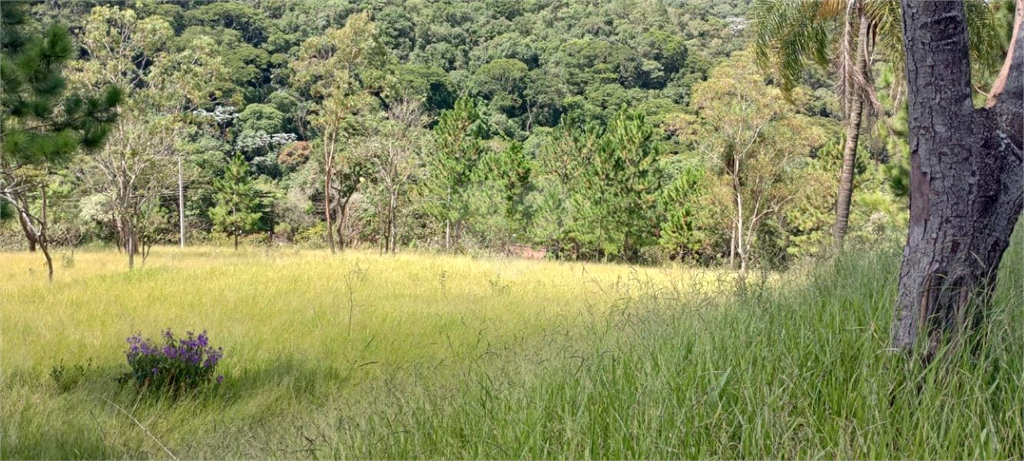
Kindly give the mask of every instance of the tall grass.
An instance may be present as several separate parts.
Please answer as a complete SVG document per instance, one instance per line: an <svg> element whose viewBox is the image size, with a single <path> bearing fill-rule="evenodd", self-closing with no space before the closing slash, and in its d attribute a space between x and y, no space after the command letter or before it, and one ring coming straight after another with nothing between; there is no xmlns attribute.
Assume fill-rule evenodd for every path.
<svg viewBox="0 0 1024 461"><path fill-rule="evenodd" d="M28 273L21 255L3 254L0 359L0 454L4 458L445 458L722 458L953 458L1024 459L1024 344L1021 337L1022 279L1019 247L1007 254L984 349L921 370L886 351L899 255L894 251L865 253L775 277L768 284L750 284L745 297L725 296L713 287L732 284L725 274L596 265L406 255L391 259L362 254L223 253L158 249L144 270L124 274L109 254L84 254L50 286ZM215 345L225 345L225 385L174 401L138 393L113 381L124 368L123 339L135 331L155 335L164 328L209 330ZM60 381L47 376L62 360L66 370Z"/></svg>

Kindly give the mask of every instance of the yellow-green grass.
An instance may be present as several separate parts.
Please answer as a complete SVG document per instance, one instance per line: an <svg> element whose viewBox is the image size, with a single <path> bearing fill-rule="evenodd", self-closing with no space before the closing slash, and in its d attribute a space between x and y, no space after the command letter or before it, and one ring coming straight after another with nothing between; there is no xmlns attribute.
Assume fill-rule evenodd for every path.
<svg viewBox="0 0 1024 461"><path fill-rule="evenodd" d="M251 459L346 458L431 459L747 458L1024 459L1024 343L1021 339L1022 280L1020 246L1008 252L988 324L988 341L978 352L959 352L925 370L886 351L899 250L861 252L747 285L744 296L730 296L735 281L726 272L410 254L386 257L360 251L331 256L323 252L157 248L144 268L128 273L123 254L81 252L47 284L38 254L0 254L0 458ZM136 330L154 338L167 326L178 332L208 329L214 345L224 346L224 384L176 399L140 392L115 380L125 370L124 339ZM63 362L66 370L59 380L50 379L50 371Z"/></svg>
<svg viewBox="0 0 1024 461"><path fill-rule="evenodd" d="M269 360L311 360L331 366L370 362L386 363L460 358L477 344L530 335L530 330L592 319L617 305L616 301L636 296L638 290L670 297L689 292L697 283L715 283L727 275L708 271L507 259L412 254L382 257L373 252L348 252L332 256L322 251L199 249L156 248L143 266L129 273L124 255L113 252L78 252L71 267L57 268L54 283L47 283L38 253L3 253L0 280L2 331L5 369L30 369L43 375L60 360L76 363L91 359L100 363L121 361L126 337L135 332L155 337L166 327L178 332L208 330L212 338L226 349L226 369Z"/></svg>
<svg viewBox="0 0 1024 461"><path fill-rule="evenodd" d="M405 374L410 367L430 367L434 375L459 374L463 368L455 366L541 340L552 331L571 337L594 326L611 311L624 308L638 296L671 299L730 278L726 273L682 268L641 268L613 265L417 254L381 256L374 252L352 251L334 255L321 251L156 247L144 264L129 273L123 253L78 251L70 264L57 267L53 283L47 282L40 255L23 252L0 254L0 361L2 365L5 441L10 447L20 413L41 417L39 424L61 424L60 414L84 404L109 417L122 419L111 400L126 392L108 381L128 368L125 362L126 337L136 332L156 339L166 327L178 333L207 330L215 346L223 346L225 354L218 371L228 376L223 392L257 414L287 415L316 407L369 380L377 384L385 375ZM74 398L62 395L49 373L63 364L67 380L82 379ZM123 452L100 452L138 455L129 445ZM100 431L100 427L84 427L83 432ZM75 451L42 451L65 455Z"/></svg>

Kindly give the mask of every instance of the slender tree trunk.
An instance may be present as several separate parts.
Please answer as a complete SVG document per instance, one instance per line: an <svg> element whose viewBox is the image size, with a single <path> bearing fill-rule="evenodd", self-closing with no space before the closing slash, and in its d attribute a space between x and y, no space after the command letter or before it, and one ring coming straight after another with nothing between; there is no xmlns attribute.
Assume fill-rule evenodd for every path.
<svg viewBox="0 0 1024 461"><path fill-rule="evenodd" d="M833 230L834 244L834 249L838 251L842 248L844 239L847 233L852 196L854 188L854 180L860 128L862 123L864 100L860 80L867 82L867 60L868 20L863 17L863 6L851 4L851 8L856 6L857 13L848 12L847 21L853 20L850 16L856 13L859 26L854 61L856 76L846 89L849 108L847 116L844 149L838 189L836 211L836 222Z"/></svg>
<svg viewBox="0 0 1024 461"><path fill-rule="evenodd" d="M389 223L389 233L388 237L390 250L392 254L396 254L395 244L396 246L396 232L397 234L396 223L397 191L396 189L392 189L390 196L389 217L388 219Z"/></svg>
<svg viewBox="0 0 1024 461"><path fill-rule="evenodd" d="M129 263L129 270L134 269L134 259L136 252L136 240L134 234L134 229L132 224L129 219L124 219L124 225L126 236L126 252L128 253Z"/></svg>
<svg viewBox="0 0 1024 461"><path fill-rule="evenodd" d="M446 217L445 226L445 250L450 252L451 248L451 219ZM449 186L446 201L447 206L446 213L450 213L451 199L451 189Z"/></svg>
<svg viewBox="0 0 1024 461"><path fill-rule="evenodd" d="M741 281L745 278L748 261L748 255L747 248L749 244L744 237L745 226L744 213L744 208L739 177L740 171L739 157L734 158L733 181L733 185L737 210L735 234L736 238L736 248L740 261L740 277Z"/></svg>
<svg viewBox="0 0 1024 461"><path fill-rule="evenodd" d="M324 191L324 202L326 231L329 248L332 254L336 252L333 234L333 228L331 218L331 209L332 205L331 194L331 186L333 171L334 144L336 140L336 136L331 133L330 140L324 140L331 145L325 146L325 168Z"/></svg>
<svg viewBox="0 0 1024 461"><path fill-rule="evenodd" d="M49 252L48 243L48 219L47 212L48 204L46 190L46 186L45 185L41 187L42 203L40 229L38 237L39 246L43 253L46 260L48 271L48 279L51 283L53 279L53 265L52 258Z"/></svg>
<svg viewBox="0 0 1024 461"><path fill-rule="evenodd" d="M996 272L1024 203L1024 171L1021 152L1024 145L1024 44L1018 37L1024 0L1018 0L1014 34L1004 68L1007 79L989 108L976 109L972 107L966 25L963 2L917 2L902 0L904 42L907 53L907 77L911 166L910 225L902 263L891 340L892 348L910 353L920 344L925 362L932 360L942 343L959 344L981 321L996 279Z"/></svg>
<svg viewBox="0 0 1024 461"><path fill-rule="evenodd" d="M179 222L180 244L180 248L184 248L185 244L185 227L184 208L183 181L181 156L178 157L178 187L179 209Z"/></svg>
<svg viewBox="0 0 1024 461"><path fill-rule="evenodd" d="M736 242L736 227L734 222L731 230L730 248L729 253L729 269L735 269Z"/></svg>
<svg viewBox="0 0 1024 461"><path fill-rule="evenodd" d="M326 225L328 245L331 253L336 253L331 216L331 200L330 187L331 179L330 168L329 166L325 173L324 197L325 223Z"/></svg>
<svg viewBox="0 0 1024 461"><path fill-rule="evenodd" d="M341 204L339 211L339 215L337 229L338 246L340 250L344 250L350 245L344 237L344 226L347 221L348 215L347 207L353 195L348 195Z"/></svg>
<svg viewBox="0 0 1024 461"><path fill-rule="evenodd" d="M840 250L848 230L849 215L852 199L854 176L856 162L858 141L863 109L863 101L859 93L853 96L855 100L852 104L854 108L854 112L850 114L846 129L846 138L839 181L836 211L836 221L834 229L834 246L836 250Z"/></svg>

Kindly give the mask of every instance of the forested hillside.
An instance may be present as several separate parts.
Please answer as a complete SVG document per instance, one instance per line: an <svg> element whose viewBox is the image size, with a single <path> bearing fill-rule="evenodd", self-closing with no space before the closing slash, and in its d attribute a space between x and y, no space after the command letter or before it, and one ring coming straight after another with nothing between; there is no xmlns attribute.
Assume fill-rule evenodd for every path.
<svg viewBox="0 0 1024 461"><path fill-rule="evenodd" d="M603 0L599 1L252 1L208 2L49 2L32 4L22 30L40 36L53 21L70 27L74 55L62 69L69 94L97 94L114 85L124 91L117 118L103 146L62 161L33 162L4 155L3 246L32 248L41 237L53 245L112 244L143 255L151 244L177 244L182 223L185 243L290 244L339 250L350 246L501 252L522 244L547 249L550 257L619 261L780 266L830 248L843 143L840 103L826 69L809 66L786 92L754 62L748 1ZM872 243L901 233L906 223L904 111L889 95L894 73L883 57L872 62L881 109L862 130L848 240ZM27 123L5 111L5 127ZM179 179L185 219L179 222Z"/></svg>

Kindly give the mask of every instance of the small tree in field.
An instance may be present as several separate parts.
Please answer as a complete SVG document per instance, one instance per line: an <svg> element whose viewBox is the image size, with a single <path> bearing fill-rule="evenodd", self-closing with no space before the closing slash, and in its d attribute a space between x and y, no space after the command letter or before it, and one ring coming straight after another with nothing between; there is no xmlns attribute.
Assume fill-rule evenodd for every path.
<svg viewBox="0 0 1024 461"><path fill-rule="evenodd" d="M215 194L214 198L216 206L210 209L209 213L216 229L234 237L234 249L238 249L238 236L254 231L262 213L257 211L260 204L255 185L248 173L248 165L242 156L238 153L227 166L223 177L214 181Z"/></svg>

